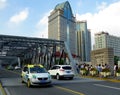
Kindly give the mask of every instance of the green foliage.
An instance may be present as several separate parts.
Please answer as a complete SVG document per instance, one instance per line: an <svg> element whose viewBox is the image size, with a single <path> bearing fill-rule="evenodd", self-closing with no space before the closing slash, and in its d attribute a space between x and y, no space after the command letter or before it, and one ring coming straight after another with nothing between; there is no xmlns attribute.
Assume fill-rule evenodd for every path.
<svg viewBox="0 0 120 95"><path fill-rule="evenodd" d="M120 68L118 68L117 73L120 73Z"/></svg>
<svg viewBox="0 0 120 95"><path fill-rule="evenodd" d="M81 70L85 70L86 72L86 69L84 68L79 69Z"/></svg>
<svg viewBox="0 0 120 95"><path fill-rule="evenodd" d="M55 64L64 65L64 60L62 58L60 61L58 58L55 62Z"/></svg>
<svg viewBox="0 0 120 95"><path fill-rule="evenodd" d="M86 75L87 74L87 70L84 68L82 68L81 67L80 72L82 75Z"/></svg>
<svg viewBox="0 0 120 95"><path fill-rule="evenodd" d="M95 68L91 68L90 71L97 71L97 69Z"/></svg>
<svg viewBox="0 0 120 95"><path fill-rule="evenodd" d="M110 72L110 69L106 68L101 70L103 71L101 72Z"/></svg>
<svg viewBox="0 0 120 95"><path fill-rule="evenodd" d="M63 65L64 64L64 60L60 60L59 65Z"/></svg>
<svg viewBox="0 0 120 95"><path fill-rule="evenodd" d="M56 65L59 64L59 60L57 59L55 62Z"/></svg>
<svg viewBox="0 0 120 95"><path fill-rule="evenodd" d="M120 59L118 56L114 56L114 63L117 64Z"/></svg>

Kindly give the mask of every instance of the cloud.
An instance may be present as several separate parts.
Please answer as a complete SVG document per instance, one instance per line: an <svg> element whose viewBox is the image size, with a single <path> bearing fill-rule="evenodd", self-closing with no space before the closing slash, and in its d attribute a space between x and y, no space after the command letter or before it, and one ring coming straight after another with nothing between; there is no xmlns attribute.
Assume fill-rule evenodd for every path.
<svg viewBox="0 0 120 95"><path fill-rule="evenodd" d="M0 0L0 10L6 7L7 5L7 0Z"/></svg>
<svg viewBox="0 0 120 95"><path fill-rule="evenodd" d="M77 20L87 20L87 24L89 29L91 29L92 42L94 42L94 38L93 38L95 33L102 31L108 32L110 35L119 36L120 38L120 26L119 21L120 23L120 17L119 19L120 15L120 0L119 2L113 3L108 6L105 5L107 4L101 4L107 6L103 8L102 6L101 8L99 6L99 8L100 10L102 8L103 9L98 11L100 12L96 13L93 14L91 13L81 14L83 15L77 14L76 16Z"/></svg>
<svg viewBox="0 0 120 95"><path fill-rule="evenodd" d="M43 18L40 19L36 25L36 30L37 30L34 36L36 36L42 38L48 38L48 16L49 16L51 11L48 12L43 15Z"/></svg>
<svg viewBox="0 0 120 95"><path fill-rule="evenodd" d="M46 13L45 13L42 19L39 20L36 26L38 29L40 25L41 26L42 24L42 26L46 26L46 25L48 21L48 17L50 13L50 12Z"/></svg>
<svg viewBox="0 0 120 95"><path fill-rule="evenodd" d="M11 23L18 24L26 20L28 16L29 12L28 8L25 8L25 9L16 14L10 18L9 22Z"/></svg>
<svg viewBox="0 0 120 95"><path fill-rule="evenodd" d="M97 9L100 10L102 10L106 8L107 7L107 3L106 2L102 2L100 5L96 4L97 5Z"/></svg>

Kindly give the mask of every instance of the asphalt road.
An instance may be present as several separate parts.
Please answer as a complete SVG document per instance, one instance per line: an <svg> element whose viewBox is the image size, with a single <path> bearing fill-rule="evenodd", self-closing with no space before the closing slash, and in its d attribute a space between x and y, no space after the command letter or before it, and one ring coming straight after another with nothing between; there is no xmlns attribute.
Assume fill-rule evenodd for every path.
<svg viewBox="0 0 120 95"><path fill-rule="evenodd" d="M28 88L27 89L26 84L22 84L21 82L20 75L17 70L17 73L12 71L0 70L0 79L2 82L2 84L4 88L8 95L120 95L120 83L109 82L105 81L92 79L86 78L75 77L73 80L59 80L59 81L55 79L53 79L52 84L54 84L50 87L36 87Z"/></svg>

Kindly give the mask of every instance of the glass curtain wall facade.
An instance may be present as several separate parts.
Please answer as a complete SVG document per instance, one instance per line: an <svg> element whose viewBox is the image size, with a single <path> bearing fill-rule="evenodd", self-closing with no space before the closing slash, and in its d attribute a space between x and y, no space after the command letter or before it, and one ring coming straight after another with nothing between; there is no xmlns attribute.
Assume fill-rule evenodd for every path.
<svg viewBox="0 0 120 95"><path fill-rule="evenodd" d="M81 61L88 61L89 63L90 59L91 45L91 35L90 30L87 29L87 21L77 21L76 25L77 33L77 55L80 57Z"/></svg>
<svg viewBox="0 0 120 95"><path fill-rule="evenodd" d="M70 47L71 52L74 54L76 54L76 38L75 40L76 36L76 28L75 17L74 17L72 12L71 7L68 1L64 2L55 6L54 10L53 10L48 18L49 19L48 22L48 38L50 39L54 39L58 40L65 41L67 42L69 47Z"/></svg>

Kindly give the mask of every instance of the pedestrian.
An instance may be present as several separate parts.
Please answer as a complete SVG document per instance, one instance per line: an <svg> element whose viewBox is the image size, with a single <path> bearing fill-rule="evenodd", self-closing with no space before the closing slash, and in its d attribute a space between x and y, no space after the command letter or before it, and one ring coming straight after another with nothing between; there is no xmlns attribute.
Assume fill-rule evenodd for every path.
<svg viewBox="0 0 120 95"><path fill-rule="evenodd" d="M79 66L80 65L76 64L76 68L78 75L79 73Z"/></svg>
<svg viewBox="0 0 120 95"><path fill-rule="evenodd" d="M99 77L101 72L102 72L102 68L100 63L97 68L98 72Z"/></svg>
<svg viewBox="0 0 120 95"><path fill-rule="evenodd" d="M116 63L114 66L114 76L116 76L116 72L118 69L118 65Z"/></svg>

